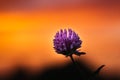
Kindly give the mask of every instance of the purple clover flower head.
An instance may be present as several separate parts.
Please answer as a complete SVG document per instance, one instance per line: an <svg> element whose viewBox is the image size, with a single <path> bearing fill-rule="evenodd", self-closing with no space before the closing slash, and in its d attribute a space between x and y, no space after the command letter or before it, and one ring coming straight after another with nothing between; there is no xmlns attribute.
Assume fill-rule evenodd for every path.
<svg viewBox="0 0 120 80"><path fill-rule="evenodd" d="M80 54L81 53L76 50L81 47L82 42L79 37L78 34L77 34L71 29L65 30L67 29L62 30L61 28L61 30L57 32L53 41L54 45L54 47L55 51L59 54L63 54L64 55L69 56L73 54L80 55Z"/></svg>

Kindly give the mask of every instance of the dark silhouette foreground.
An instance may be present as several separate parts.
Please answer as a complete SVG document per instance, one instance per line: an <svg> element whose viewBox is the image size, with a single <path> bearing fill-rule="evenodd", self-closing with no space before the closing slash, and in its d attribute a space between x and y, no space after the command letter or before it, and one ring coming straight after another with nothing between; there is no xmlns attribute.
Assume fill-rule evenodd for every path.
<svg viewBox="0 0 120 80"><path fill-rule="evenodd" d="M81 62L77 63L78 66L76 68L75 64L74 66L73 63L67 63L69 64L63 67L58 67L60 68L56 67L52 67L46 68L43 72L42 74L41 71L37 71L39 72L33 75L34 74L28 74L26 69L21 67L16 68L16 71L12 74L8 76L2 77L4 76L0 76L0 80L120 80L120 76L119 78L113 76L109 77L102 77L98 75L100 74L98 74L100 71L104 66L104 65L101 66L94 72L89 69L89 67L85 67L87 66Z"/></svg>

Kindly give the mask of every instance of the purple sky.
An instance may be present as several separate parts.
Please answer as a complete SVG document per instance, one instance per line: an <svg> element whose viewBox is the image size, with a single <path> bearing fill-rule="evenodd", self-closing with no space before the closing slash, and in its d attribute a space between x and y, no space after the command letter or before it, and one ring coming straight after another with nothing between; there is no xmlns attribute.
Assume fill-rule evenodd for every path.
<svg viewBox="0 0 120 80"><path fill-rule="evenodd" d="M83 6L94 5L98 5L96 6L100 5L109 6L118 5L119 7L120 1L120 0L0 0L0 10L14 10L18 9L16 10L21 9L31 9L29 10L34 9L42 9L51 8L49 9L59 8L70 7L81 6L85 5Z"/></svg>

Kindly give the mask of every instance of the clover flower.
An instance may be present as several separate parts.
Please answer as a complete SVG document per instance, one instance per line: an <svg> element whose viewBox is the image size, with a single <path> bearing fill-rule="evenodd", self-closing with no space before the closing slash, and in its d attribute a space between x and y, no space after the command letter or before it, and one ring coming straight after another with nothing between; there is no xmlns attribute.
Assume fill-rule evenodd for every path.
<svg viewBox="0 0 120 80"><path fill-rule="evenodd" d="M59 54L63 54L64 55L69 56L73 54L80 55L81 54L77 49L81 47L82 42L79 37L78 34L77 34L71 29L65 30L67 29L62 30L61 28L61 30L57 32L54 38L53 43L54 43L54 47L55 51Z"/></svg>
<svg viewBox="0 0 120 80"><path fill-rule="evenodd" d="M62 54L66 56L69 56L73 63L75 67L79 70L80 70L77 66L76 62L73 57L72 55L74 54L79 56L82 55L87 54L84 52L79 52L77 49L81 47L82 41L81 41L79 36L77 35L79 34L77 34L71 29L66 30L65 28L64 30L62 29L56 33L53 40L54 46L55 51L59 54ZM100 71L105 65L101 65L93 74L89 76L87 80L94 80L92 79L96 80L96 74L97 76ZM85 71L82 71L82 68L81 71L83 72ZM86 78L84 79L86 80Z"/></svg>

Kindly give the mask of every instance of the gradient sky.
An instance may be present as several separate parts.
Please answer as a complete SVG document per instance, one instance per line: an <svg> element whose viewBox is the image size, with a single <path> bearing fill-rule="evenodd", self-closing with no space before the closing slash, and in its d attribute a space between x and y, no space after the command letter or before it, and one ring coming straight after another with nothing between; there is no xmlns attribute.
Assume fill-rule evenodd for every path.
<svg viewBox="0 0 120 80"><path fill-rule="evenodd" d="M106 66L101 73L103 74L106 73L110 76L111 72L120 73L120 62L119 64L120 58L120 36L119 38L120 32L120 6L118 5L119 1L117 0L113 1L113 0L109 3L108 4L108 0L103 1L97 0L98 1L92 0L92 1L88 3L87 0L82 2L78 0L72 1L74 0L66 1L68 0L62 1L58 6L58 2L52 4L52 0L44 2L41 7L37 1L43 1L41 0L20 0L1 0L1 4L0 9L1 10L0 15L0 69L0 75L3 75L14 70L15 67L19 65L27 68L31 70L31 71L35 71L40 67L42 71L42 69L47 66L52 66L58 64L58 66L63 66L60 64L65 64L66 62L70 60L61 55L59 55L54 52L52 40L54 35L59 29L70 28L77 32L80 36L83 42L81 50L87 53L86 55L81 57L80 60L86 60L84 61L91 63L87 65L93 67L91 68L96 68L102 64L105 64ZM60 0L55 0L58 1ZM19 6L18 4L19 1ZM80 4L77 3L79 2ZM33 5L30 4L32 3Z"/></svg>

